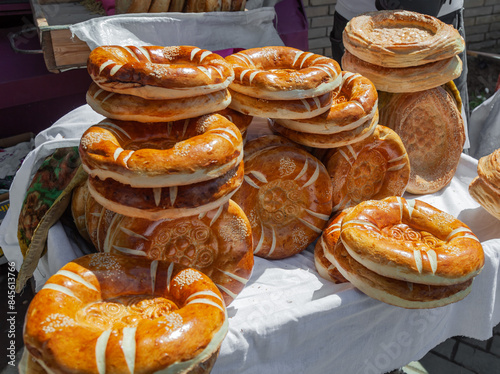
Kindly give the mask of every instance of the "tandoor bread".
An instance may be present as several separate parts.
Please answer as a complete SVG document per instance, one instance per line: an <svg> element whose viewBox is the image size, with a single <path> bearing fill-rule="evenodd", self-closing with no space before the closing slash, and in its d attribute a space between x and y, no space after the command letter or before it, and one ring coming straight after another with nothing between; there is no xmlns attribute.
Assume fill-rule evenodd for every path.
<svg viewBox="0 0 500 374"><path fill-rule="evenodd" d="M459 56L454 56L446 59L412 67L383 67L361 60L346 50L342 58L342 69L358 73L372 81L376 88L381 91L399 93L423 91L444 84L457 78L461 75L462 69L462 62Z"/></svg>
<svg viewBox="0 0 500 374"><path fill-rule="evenodd" d="M454 98L442 87L438 87L417 93L385 94L380 93L380 124L393 129L401 138L409 156L411 169L410 180L406 190L414 194L422 194L433 193L445 187L451 180L456 171L465 140L465 134L463 120Z"/></svg>
<svg viewBox="0 0 500 374"><path fill-rule="evenodd" d="M348 22L343 33L343 43L347 51L362 60L375 65L398 68L403 67L423 65L432 62L451 58L464 50L465 44L463 39L455 28L431 16L414 12L402 10L387 10L389 11L369 12L353 18Z"/></svg>
<svg viewBox="0 0 500 374"><path fill-rule="evenodd" d="M356 205L362 201L374 199L380 199L391 196L402 196L410 179L410 163L408 155L401 139L396 132L385 126L378 125L373 134L367 138L356 143L333 149L326 154L324 158L325 165L332 179L334 212Z"/></svg>
<svg viewBox="0 0 500 374"><path fill-rule="evenodd" d="M245 175L243 184L233 197L234 201L241 206L250 221L253 239L254 255L270 259L279 259L289 257L302 251L319 236L329 220L332 210L332 187L331 180L324 165L316 158L306 151L295 146L279 145L262 148L260 151L256 151L245 161ZM252 140L246 144L251 146Z"/></svg>
<svg viewBox="0 0 500 374"><path fill-rule="evenodd" d="M498 219L500 219L500 149L497 149L492 153L479 159L477 170L479 175L469 184L469 193L480 205L492 215Z"/></svg>

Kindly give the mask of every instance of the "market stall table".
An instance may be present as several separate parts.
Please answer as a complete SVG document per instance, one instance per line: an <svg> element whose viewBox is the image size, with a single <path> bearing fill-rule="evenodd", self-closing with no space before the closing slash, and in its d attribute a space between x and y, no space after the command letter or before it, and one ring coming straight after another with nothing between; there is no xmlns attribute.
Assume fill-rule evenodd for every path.
<svg viewBox="0 0 500 374"><path fill-rule="evenodd" d="M468 225L481 241L486 255L484 269L474 280L472 292L462 301L437 309L409 310L382 303L363 294L349 284L336 285L321 278L315 270L312 246L301 253L287 259L270 261L256 257L252 276L244 289L228 308L229 330L212 373L326 373L384 373L419 359L435 346L452 336L465 336L481 340L491 338L493 326L500 322L500 222L491 216L471 198L467 187L476 174L477 160L463 154L453 182L444 189L431 195L416 196L405 194L405 198L417 198L453 215ZM15 178L11 191L11 206L0 228L0 243L9 261L14 261L18 270L22 262L22 256L17 241L17 219L27 186L40 161L57 147L77 146L84 129L104 118L85 105L69 113L36 137L36 148L27 158ZM47 254L41 260L35 273L36 289L40 289L46 279L68 261L85 253L88 249L81 246L60 222L49 231ZM269 132L264 119L255 119L249 130L249 139Z"/></svg>

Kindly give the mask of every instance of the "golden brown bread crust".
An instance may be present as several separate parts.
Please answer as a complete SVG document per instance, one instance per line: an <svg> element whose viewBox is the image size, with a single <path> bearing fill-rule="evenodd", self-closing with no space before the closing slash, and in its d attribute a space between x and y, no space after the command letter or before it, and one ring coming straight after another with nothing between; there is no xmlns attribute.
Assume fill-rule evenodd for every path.
<svg viewBox="0 0 500 374"><path fill-rule="evenodd" d="M416 93L390 94L380 95L380 124L393 129L401 138L410 158L411 172L407 191L413 194L424 194L433 193L445 187L451 180L454 175L459 162L465 140L465 134L463 120L453 98L441 86L436 88Z"/></svg>
<svg viewBox="0 0 500 374"><path fill-rule="evenodd" d="M86 215L85 217L87 199L88 195L87 181L85 180L83 183L73 189L71 203L71 211L74 223L79 233L86 241L91 242L86 226Z"/></svg>
<svg viewBox="0 0 500 374"><path fill-rule="evenodd" d="M375 129L379 121L378 109L373 118L366 120L365 122L353 129L330 134L314 134L292 130L281 125L279 119L269 119L269 126L273 132L281 135L295 142L309 147L322 148L335 148L354 143L362 140L371 135Z"/></svg>
<svg viewBox="0 0 500 374"><path fill-rule="evenodd" d="M485 210L498 219L500 219L500 149L498 149L493 152L479 159L477 168L478 176L469 184L469 193Z"/></svg>
<svg viewBox="0 0 500 374"><path fill-rule="evenodd" d="M341 83L341 72L340 67L336 61L327 57L285 46L270 46L268 47L254 48L241 51L226 57L226 61L232 65L235 73L235 78L229 87L234 91L255 98L271 100L296 100L320 96L337 88Z"/></svg>
<svg viewBox="0 0 500 374"><path fill-rule="evenodd" d="M250 224L242 209L232 200L217 209L199 215L173 219L152 221L144 219L115 215L108 229L108 233L103 248L104 252L123 253L139 258L146 257L152 260L171 261L192 267L208 275L219 288L224 298L225 302L228 306L244 287L252 273L253 266L252 237Z"/></svg>
<svg viewBox="0 0 500 374"><path fill-rule="evenodd" d="M104 245L109 226L115 214L113 211L106 209L100 204L88 193L86 194L85 209L85 216L86 230L90 239L90 241L98 251L104 251ZM88 191L88 184L85 184L84 188Z"/></svg>
<svg viewBox="0 0 500 374"><path fill-rule="evenodd" d="M92 83L86 95L86 101L93 110L102 115L109 118L125 121L152 122L162 122L173 121L201 116L222 110L228 106L231 100L231 96L227 89L202 95L176 99L150 100L131 95L115 93L103 90L97 84Z"/></svg>
<svg viewBox="0 0 500 374"><path fill-rule="evenodd" d="M27 311L24 335L25 346L34 358L52 371L89 373L110 372L135 372L152 373L168 368L175 372L184 367L187 372L217 352L227 331L227 319L223 299L218 289L208 277L197 270L167 262L159 262L106 253L83 256L69 263L49 279L44 287L35 296Z"/></svg>
<svg viewBox="0 0 500 374"><path fill-rule="evenodd" d="M243 147L241 134L238 128L221 115L213 114L181 121L162 123L146 123L128 122L106 119L88 129L82 136L79 149L85 171L90 175L102 179L111 178L121 183L128 184L134 187L162 187L184 185L209 180L222 175L235 167L241 162L243 155Z"/></svg>
<svg viewBox="0 0 500 374"><path fill-rule="evenodd" d="M231 102L228 107L245 114L257 117L270 118L277 118L300 119L315 117L326 111L328 111L333 99L333 92L328 92L317 97L303 99L289 100L278 100L280 99L271 100L252 97L229 89L231 96Z"/></svg>
<svg viewBox="0 0 500 374"><path fill-rule="evenodd" d="M412 67L383 67L363 61L347 51L342 56L342 69L358 73L369 79L375 86L378 90L387 92L400 93L417 92L433 88L444 84L460 76L462 71L462 61L457 55L450 58Z"/></svg>
<svg viewBox="0 0 500 374"><path fill-rule="evenodd" d="M480 272L484 264L484 254L480 241L465 224L454 217L428 204L418 200L406 200L400 197L390 197L379 201L373 200L362 202L352 209L342 220L341 239L350 255L364 266L381 275L405 281L433 285L448 285L466 282Z"/></svg>
<svg viewBox="0 0 500 374"><path fill-rule="evenodd" d="M452 26L444 23L432 16L404 10L386 10L388 11L369 12L353 18L347 24L343 33L343 44L348 51L362 60L377 65L387 67L403 67L420 65L435 61L447 59L463 51L465 47L464 41L457 30Z"/></svg>
<svg viewBox="0 0 500 374"><path fill-rule="evenodd" d="M411 309L417 309L441 307L461 300L467 296L471 291L473 279L470 279L462 283L444 286L433 286L422 284L403 281L385 277L365 267L353 259L340 240L333 249L334 264L343 276L358 289L367 295L383 302L400 307Z"/></svg>
<svg viewBox="0 0 500 374"><path fill-rule="evenodd" d="M478 176L493 187L500 188L500 148L493 152L479 159L477 168Z"/></svg>
<svg viewBox="0 0 500 374"><path fill-rule="evenodd" d="M302 148L302 146L284 137L277 135L265 135L253 139L246 144L244 148L244 162L246 162L252 157L263 149L272 147L281 146L286 146L297 147Z"/></svg>
<svg viewBox="0 0 500 374"><path fill-rule="evenodd" d="M88 185L93 198L106 208L120 214L152 220L181 217L200 214L216 208L226 203L241 185L243 181L244 169L242 160L239 165L219 177L206 181L180 186L149 188L139 188L120 183L110 178L103 180L90 176Z"/></svg>
<svg viewBox="0 0 500 374"><path fill-rule="evenodd" d="M331 218L318 241L317 242L314 251L315 266L318 272L322 277L335 283L343 283L348 282L332 262L333 250L340 238L340 231L342 219L349 212L351 208L348 208L337 213Z"/></svg>
<svg viewBox="0 0 500 374"><path fill-rule="evenodd" d="M272 259L277 259L291 256L303 250L319 236L327 223L332 210L331 199L331 180L323 164L307 152L295 146L275 146L262 149L256 153L245 162L245 180L232 199L240 205L250 220L254 244L254 254L261 257Z"/></svg>
<svg viewBox="0 0 500 374"><path fill-rule="evenodd" d="M169 8L170 4L170 0L152 0L151 6L150 7L148 11L150 13L154 13L167 12Z"/></svg>
<svg viewBox="0 0 500 374"><path fill-rule="evenodd" d="M244 140L246 138L247 131L253 119L253 116L247 115L240 112L234 110L228 107L218 111L214 114L219 114L226 118L231 122L237 126L240 131Z"/></svg>
<svg viewBox="0 0 500 374"><path fill-rule="evenodd" d="M329 110L315 117L304 119L275 119L279 124L292 130L321 134L331 134L354 129L374 116L377 108L378 96L377 90L370 80L358 74L342 71L342 83L338 90L334 94L332 105Z"/></svg>
<svg viewBox="0 0 500 374"><path fill-rule="evenodd" d="M402 196L408 184L410 176L410 161L400 137L392 130L384 126L378 125L372 135L361 141L343 147L332 149L331 153L325 157L325 165L332 179L333 189L333 210L338 211L350 206L358 205L361 201L375 199L377 200L391 196Z"/></svg>
<svg viewBox="0 0 500 374"><path fill-rule="evenodd" d="M88 57L87 69L94 82L107 91L138 96L148 99L169 99L196 96L226 89L234 77L234 73L230 65L220 56L209 51L192 46L172 46L168 47L152 46L137 47L133 46L124 47L118 46L103 46L93 49Z"/></svg>
<svg viewBox="0 0 500 374"><path fill-rule="evenodd" d="M500 190L494 187L479 176L474 178L469 185L469 193L474 199L477 202L488 212L496 218L500 220Z"/></svg>

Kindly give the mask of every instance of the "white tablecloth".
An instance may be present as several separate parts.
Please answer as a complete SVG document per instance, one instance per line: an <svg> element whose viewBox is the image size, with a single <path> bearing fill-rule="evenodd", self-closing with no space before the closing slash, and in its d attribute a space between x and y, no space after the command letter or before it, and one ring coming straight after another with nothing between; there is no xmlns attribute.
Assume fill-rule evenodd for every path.
<svg viewBox="0 0 500 374"><path fill-rule="evenodd" d="M500 251L500 222L491 216L471 198L468 192L468 184L476 175L477 160L463 154L456 175L449 186L433 195L404 197L421 199L455 216L468 225L482 242L486 257L485 268L475 279L471 294L461 301L444 307L427 310L408 310L388 305L366 296L348 284L336 285L320 278L315 270L311 248L288 259L272 261L256 258L253 274L246 287L228 308L229 330L212 374L233 373L320 373L333 372L337 374L368 373L383 373L421 358L431 349L449 337L462 336L483 340L491 338L493 327L500 322L500 292L499 273ZM28 156L13 182L10 195L11 206L0 228L0 243L9 261L14 261L19 270L22 259L16 236L18 215L23 197L31 177L42 159L57 147L77 145L82 132L91 124L99 121L102 117L83 105L62 118L54 125L36 137L36 149ZM37 290L41 287L46 278L57 271L65 262L84 253L68 236L60 224L56 224L51 230L49 237L49 250L40 263L35 275Z"/></svg>

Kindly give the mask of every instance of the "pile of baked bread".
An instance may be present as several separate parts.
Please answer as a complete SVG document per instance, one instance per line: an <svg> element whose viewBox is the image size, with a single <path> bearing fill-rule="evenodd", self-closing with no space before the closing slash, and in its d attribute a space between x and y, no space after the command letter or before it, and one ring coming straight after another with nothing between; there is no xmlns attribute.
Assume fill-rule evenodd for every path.
<svg viewBox="0 0 500 374"><path fill-rule="evenodd" d="M354 18L347 24L343 34L343 40L346 51L342 58L342 67L346 70L357 72L370 79L379 91L380 123L398 132L408 152L412 169L407 191L414 194L424 194L436 192L448 184L455 173L465 140L464 126L461 114L461 101L452 80L460 76L462 69L462 63L458 54L464 50L464 41L456 29L431 16L408 11L397 10L367 13Z"/></svg>
<svg viewBox="0 0 500 374"><path fill-rule="evenodd" d="M83 133L78 151L87 179L73 191L71 211L80 234L95 246L97 253L74 260L49 279L28 309L24 339L27 350L25 365L28 371L67 368L80 372L102 373L111 367L132 372L139 366L145 372L210 372L227 329L226 307L241 291L252 274L254 255L269 259L284 259L302 251L315 242L315 262L319 275L334 282L349 282L372 298L405 308L433 308L461 300L470 292L473 279L485 263L480 241L463 222L421 201L402 198L404 192L427 193L445 186L456 167L455 151L463 146L463 127L457 105L443 85L455 77L460 65L455 34L427 16L404 12L382 12L354 19L346 29L345 40L349 55L342 61L344 70L331 58L287 47L267 47L244 50L226 57L192 46L159 47L105 46L92 50L87 67L93 81L86 98L91 107L106 118ZM439 71L440 82L415 73L417 80L401 93L383 93L384 122L379 122L380 89L359 66L368 66L378 72L397 69L401 77L406 69ZM265 118L273 135L244 139L253 117ZM388 45L409 39L416 45L389 53ZM386 40L391 31L396 33L379 50L371 38ZM433 34L445 35L446 45L436 45ZM409 134L416 127L433 135ZM425 127L419 111L432 118ZM425 172L430 168L440 173L429 178ZM388 112L403 113L397 121ZM371 62L396 66L376 66ZM482 177L490 183L489 173ZM358 62L350 66L348 58Z"/></svg>

